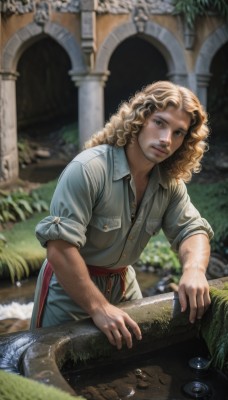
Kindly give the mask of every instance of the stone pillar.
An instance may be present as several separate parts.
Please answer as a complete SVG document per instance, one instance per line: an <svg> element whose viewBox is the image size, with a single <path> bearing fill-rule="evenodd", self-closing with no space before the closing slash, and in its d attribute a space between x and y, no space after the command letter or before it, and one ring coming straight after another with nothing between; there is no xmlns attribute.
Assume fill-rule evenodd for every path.
<svg viewBox="0 0 228 400"><path fill-rule="evenodd" d="M206 111L207 107L207 91L209 84L211 76L211 74L209 73L206 73L202 74L197 74L197 94L200 100Z"/></svg>
<svg viewBox="0 0 228 400"><path fill-rule="evenodd" d="M172 82L178 85L179 85L183 86L188 87L188 78L187 74L174 71L175 72L170 71L167 75L167 78Z"/></svg>
<svg viewBox="0 0 228 400"><path fill-rule="evenodd" d="M16 81L18 74L14 72L6 71L1 71L1 100L0 119L1 123L0 128L0 183L7 183L12 181L17 178L19 173L18 162L17 137L17 127L16 104Z"/></svg>
<svg viewBox="0 0 228 400"><path fill-rule="evenodd" d="M70 72L72 79L79 88L78 92L79 102L78 100L79 108L78 113L79 135L79 146L81 150L85 142L89 139L91 135L99 130L103 127L104 123L104 86L107 79L109 73L93 73L86 75L80 75Z"/></svg>

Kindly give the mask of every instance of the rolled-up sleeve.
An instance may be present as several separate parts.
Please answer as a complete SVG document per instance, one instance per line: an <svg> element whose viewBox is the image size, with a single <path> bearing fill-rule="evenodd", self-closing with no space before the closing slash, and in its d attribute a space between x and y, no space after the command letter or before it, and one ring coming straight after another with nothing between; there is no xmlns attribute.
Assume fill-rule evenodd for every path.
<svg viewBox="0 0 228 400"><path fill-rule="evenodd" d="M76 161L72 161L63 172L56 187L50 206L50 215L43 219L36 227L36 235L42 246L46 247L48 240L54 240L61 239L70 243L79 248L84 246L86 239L86 232L87 226L91 218L93 205L95 200L95 193L93 179L83 164Z"/></svg>
<svg viewBox="0 0 228 400"><path fill-rule="evenodd" d="M181 181L172 185L171 192L171 196L169 204L166 211L164 215L162 227L165 234L170 243L173 250L178 251L181 242L185 239L193 235L201 233L206 234L210 241L213 236L213 231L209 223L202 217L198 211L191 202L185 184Z"/></svg>

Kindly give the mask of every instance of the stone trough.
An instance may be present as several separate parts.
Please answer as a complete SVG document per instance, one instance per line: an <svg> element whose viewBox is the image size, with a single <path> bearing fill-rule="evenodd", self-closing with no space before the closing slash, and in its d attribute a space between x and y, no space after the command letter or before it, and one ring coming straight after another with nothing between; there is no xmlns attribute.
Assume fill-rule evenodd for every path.
<svg viewBox="0 0 228 400"><path fill-rule="evenodd" d="M188 319L189 311L181 314L178 295L172 292L169 293L145 298L141 300L127 302L120 305L139 325L142 331L143 338L140 342L134 339L133 348L129 350L125 345L120 351L110 345L104 334L97 329L89 318L79 322L74 322L51 328L43 328L28 332L21 332L9 335L0 335L0 368L12 372L17 372L30 379L56 387L75 397L75 392L62 375L61 371L64 365L70 362L74 365L78 363L102 358L114 362L120 360L125 360L133 356L147 353L197 337L199 333L200 323L190 324ZM228 277L209 281L210 286L221 289L228 283Z"/></svg>

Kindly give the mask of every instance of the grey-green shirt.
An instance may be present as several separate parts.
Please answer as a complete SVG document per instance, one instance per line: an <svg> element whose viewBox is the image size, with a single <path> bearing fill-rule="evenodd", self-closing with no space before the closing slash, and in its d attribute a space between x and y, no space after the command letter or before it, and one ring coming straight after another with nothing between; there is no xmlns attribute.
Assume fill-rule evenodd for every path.
<svg viewBox="0 0 228 400"><path fill-rule="evenodd" d="M89 265L105 266L111 268L133 264L137 261L141 253L151 237L157 234L161 228L176 252L182 240L197 233L206 233L210 239L213 235L211 227L206 220L202 218L190 201L185 184L181 181L170 179L160 166L155 166L152 170L147 188L139 208L136 213L136 193L134 183L123 147L119 148L107 145L101 145L82 152L67 166L61 175L52 199L49 216L43 219L37 226L36 231L37 237L42 245L46 246L48 240L62 239L78 247L85 261Z"/></svg>

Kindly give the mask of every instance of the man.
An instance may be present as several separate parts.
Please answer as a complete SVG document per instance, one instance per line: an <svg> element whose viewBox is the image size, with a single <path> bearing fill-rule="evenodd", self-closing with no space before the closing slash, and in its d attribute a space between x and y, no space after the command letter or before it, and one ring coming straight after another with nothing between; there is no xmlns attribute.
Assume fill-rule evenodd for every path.
<svg viewBox="0 0 228 400"><path fill-rule="evenodd" d="M103 130L94 135L86 145L87 149L79 154L66 168L59 179L51 204L50 215L39 223L36 230L37 236L43 246L47 247L47 258L41 270L37 285L34 309L31 326L54 326L65 321L76 320L90 316L98 328L105 333L109 341L120 349L124 340L128 347L132 347L132 332L140 341L141 333L138 324L116 305L122 301L142 298L133 267L150 238L162 228L173 249L178 252L183 268L183 272L179 284L179 296L182 312L190 305L190 322L201 318L210 303L209 289L205 274L209 259L210 250L209 241L213 234L211 228L190 202L184 182L190 180L193 172L199 172L200 162L206 147L205 141L208 135L206 115L196 96L190 90L165 81L160 81L148 86L129 101L122 104L118 111L105 126Z"/></svg>

